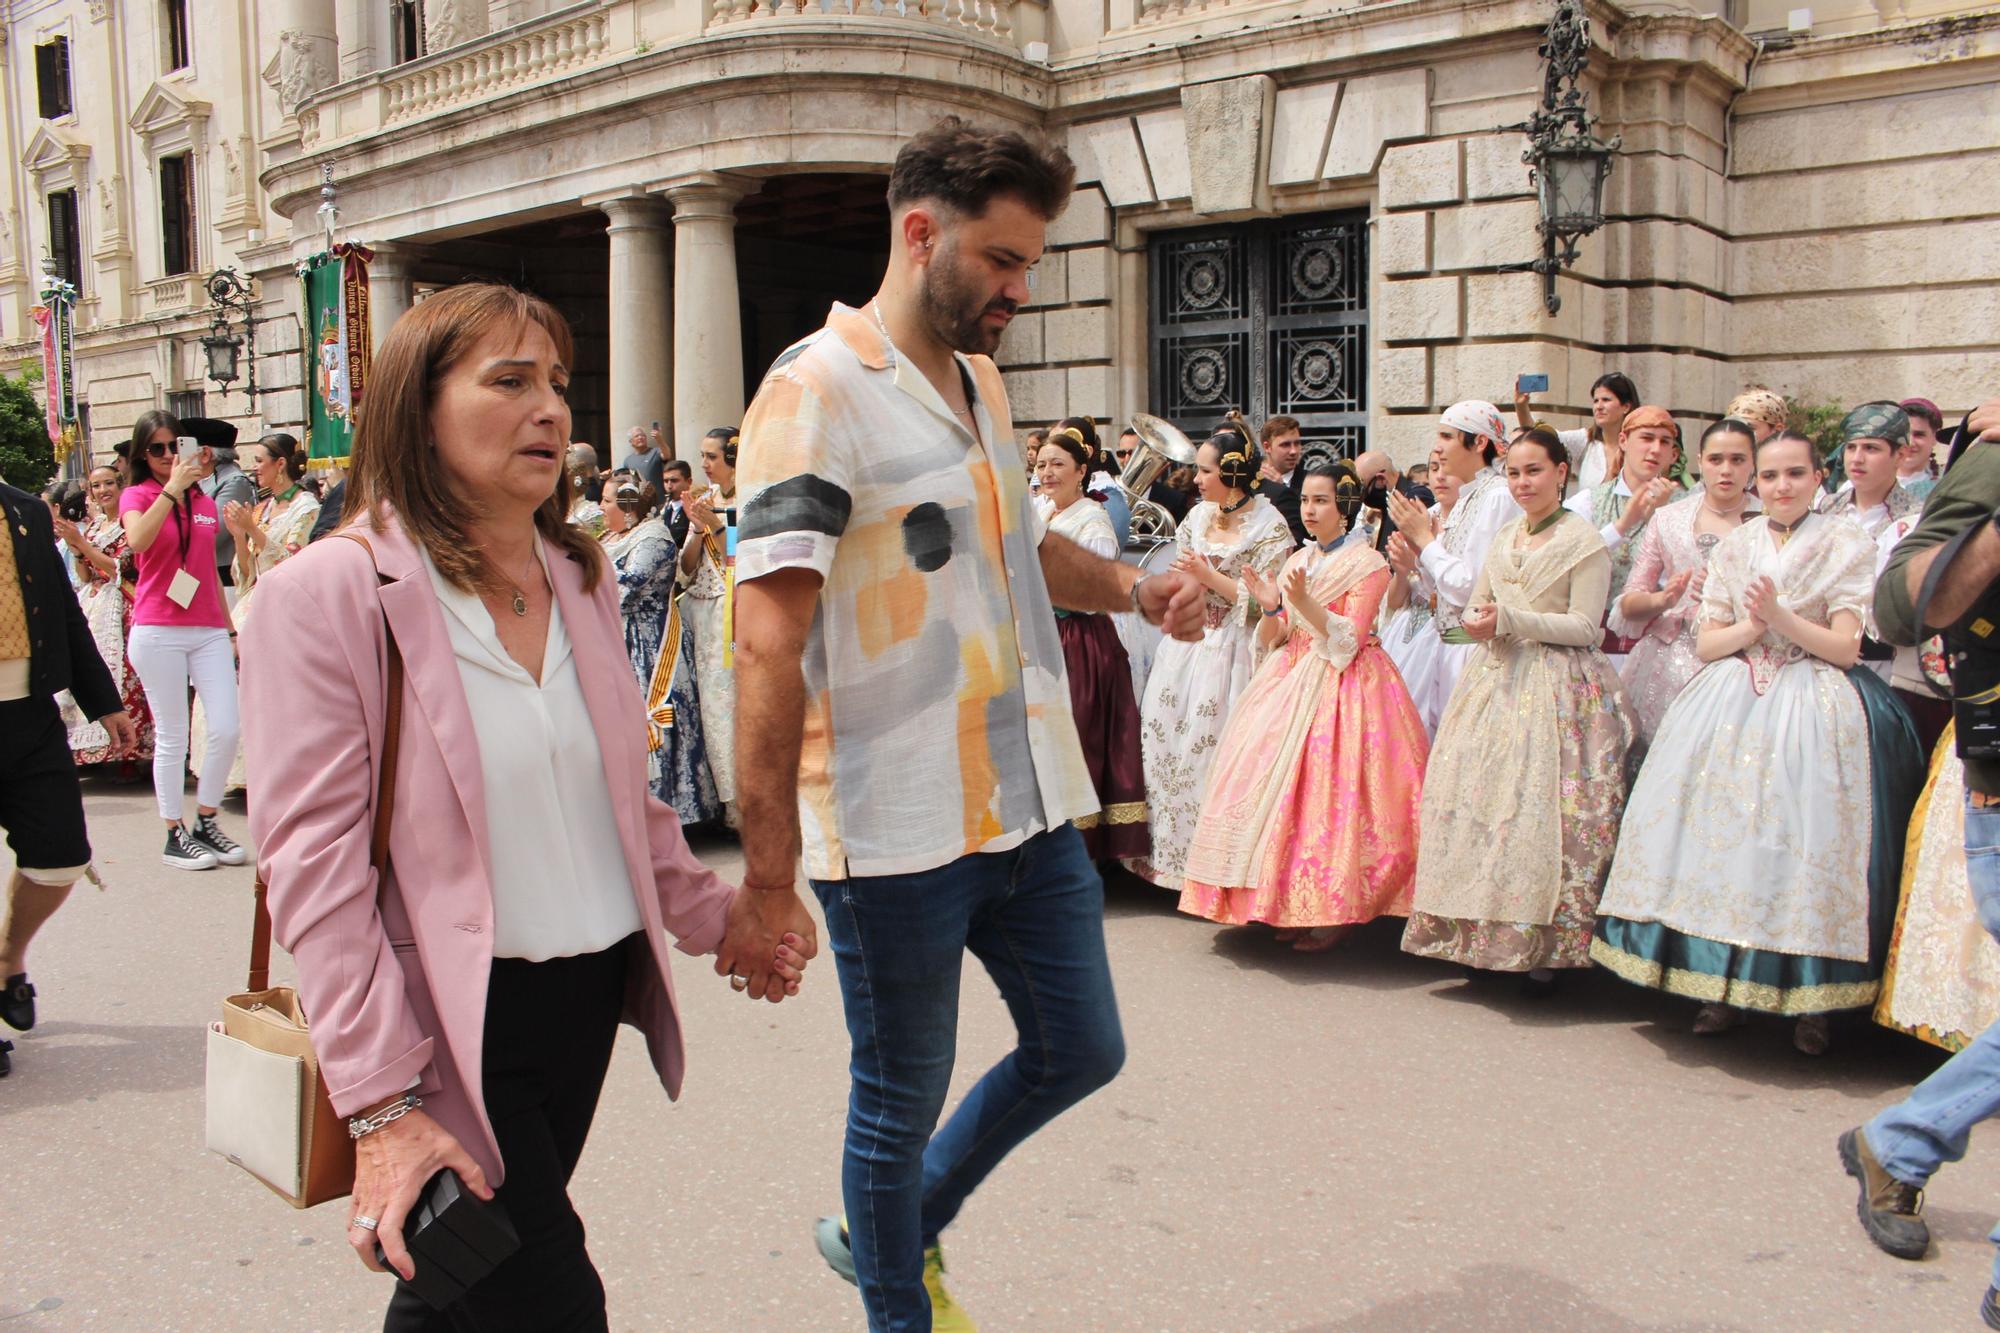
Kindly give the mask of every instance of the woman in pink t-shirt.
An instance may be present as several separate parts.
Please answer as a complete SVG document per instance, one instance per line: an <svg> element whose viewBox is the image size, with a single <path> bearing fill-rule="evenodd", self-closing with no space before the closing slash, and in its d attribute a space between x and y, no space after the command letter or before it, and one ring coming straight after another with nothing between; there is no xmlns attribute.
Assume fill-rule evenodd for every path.
<svg viewBox="0 0 2000 1333"><path fill-rule="evenodd" d="M208 434L233 437L233 429L220 422L178 420L163 410L144 413L135 425L128 457L130 483L120 498L119 516L136 559L138 573L128 656L139 673L155 716L154 782L160 812L167 825L164 864L195 871L245 863L247 853L221 830L215 818L239 735L236 669L231 623L224 604L214 553L221 522L214 503L197 484L213 470L213 452L204 445L183 456L179 440ZM189 684L201 700L209 725L197 796L198 818L192 826L183 824L183 802L190 721Z"/></svg>

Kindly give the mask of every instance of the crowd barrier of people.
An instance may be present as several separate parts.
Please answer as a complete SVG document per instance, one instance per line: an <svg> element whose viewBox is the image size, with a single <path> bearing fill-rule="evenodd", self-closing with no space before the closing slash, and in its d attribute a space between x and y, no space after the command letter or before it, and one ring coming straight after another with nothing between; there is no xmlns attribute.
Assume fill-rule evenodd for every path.
<svg viewBox="0 0 2000 1333"><path fill-rule="evenodd" d="M569 434L570 330L546 302L497 285L447 288L402 318L380 347L349 474L321 495L292 436L266 434L238 461L229 424L147 412L109 465L11 522L0 596L0 744L23 772L51 773L107 765L129 780L150 759L168 866L199 871L248 859L219 819L225 793L244 786L278 940L295 956L328 1091L359 1143L349 1240L367 1264L413 1275L400 1226L426 1180L443 1168L511 1212L523 1247L454 1308L461 1327L603 1327L604 1294L566 1193L622 1018L639 1026L670 1095L685 1064L665 949L669 932L754 1000L795 995L819 936L794 887L799 866L821 904L855 1052L842 1204L815 1236L879 1329L972 1327L944 1289L939 1233L1006 1151L1115 1075L1124 1057L1093 862L1173 893L1180 911L1319 953L1377 917L1402 917L1405 951L1520 978L1536 998L1586 966L1691 1001L1693 1031L1715 1037L1757 1014L1790 1020L1797 1050L1820 1055L1848 1010L1961 1054L1908 1100L1840 1140L1870 1235L1891 1254L1923 1255L1922 1184L1997 1104L2000 876L1973 827L2000 819L2000 761L1954 732L1952 646L1925 627L1976 622L2000 567L2000 448L2000 399L1951 433L1928 400L1866 402L1847 415L1830 458L1769 390L1749 389L1693 434L1615 370L1592 385L1588 427L1551 429L1528 397L1454 403L1416 466L1313 448L1296 419L1231 420L1140 496L1120 481L1140 438L1069 417L1016 443L993 353L1074 175L1061 151L947 121L906 147L891 178L892 252L883 290L778 359L745 419L700 441L701 489L652 424L612 470ZM34 1025L25 945L89 862L80 806L23 843L0 958L7 1023ZM941 1127L964 951L973 952L1010 1002L1023 1038ZM29 569L62 568L67 655L58 668L27 635L44 606ZM395 807L373 810L389 679L407 679ZM747 874L733 889L692 857L682 828L739 828ZM1141 502L1174 520L1167 551L1125 561ZM404 1280L388 1328L443 1326ZM396 874L367 873L378 815Z"/></svg>

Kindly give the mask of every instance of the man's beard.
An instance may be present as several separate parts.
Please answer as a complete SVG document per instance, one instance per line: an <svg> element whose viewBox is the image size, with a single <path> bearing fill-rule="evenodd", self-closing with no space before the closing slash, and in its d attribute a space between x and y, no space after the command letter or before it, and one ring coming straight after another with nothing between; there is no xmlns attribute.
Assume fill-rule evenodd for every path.
<svg viewBox="0 0 2000 1333"><path fill-rule="evenodd" d="M1005 329L993 329L982 321L988 313L1001 312L1013 316L1018 305L1004 299L987 300L962 273L950 242L927 266L919 291L920 311L932 335L951 350L971 355L991 355L997 348Z"/></svg>

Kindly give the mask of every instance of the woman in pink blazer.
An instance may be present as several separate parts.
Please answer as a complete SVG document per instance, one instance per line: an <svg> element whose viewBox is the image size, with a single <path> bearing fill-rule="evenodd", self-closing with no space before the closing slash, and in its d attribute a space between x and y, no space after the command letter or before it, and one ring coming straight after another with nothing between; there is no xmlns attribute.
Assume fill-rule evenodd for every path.
<svg viewBox="0 0 2000 1333"><path fill-rule="evenodd" d="M266 575L241 645L243 718L254 830L279 942L292 953L332 1104L359 1136L349 1241L372 1269L376 1241L403 1279L414 1273L401 1233L408 1209L433 1173L451 1167L482 1197L499 1196L522 1239L521 1249L447 1312L434 1311L398 1282L385 1328L604 1329L605 1296L565 1190L592 1118L619 1022L640 1027L668 1096L678 1095L685 1062L666 950L668 930L687 954L712 954L738 990L775 1001L794 992L817 938L795 895L734 890L692 857L673 812L647 789L645 706L625 652L615 588L597 543L566 523L570 330L548 304L505 287L469 284L434 296L398 321L376 358L357 428L346 534L314 546ZM368 852L384 738L389 631L406 665L387 880L377 884Z"/></svg>

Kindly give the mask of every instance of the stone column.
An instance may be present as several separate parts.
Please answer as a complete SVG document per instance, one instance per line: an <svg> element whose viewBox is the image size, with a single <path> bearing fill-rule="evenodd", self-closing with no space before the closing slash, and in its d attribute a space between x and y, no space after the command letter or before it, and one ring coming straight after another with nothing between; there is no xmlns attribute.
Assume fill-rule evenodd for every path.
<svg viewBox="0 0 2000 1333"><path fill-rule="evenodd" d="M370 247L373 257L368 268L370 329L373 347L378 353L394 323L413 305L412 268L418 254L412 247L388 243L381 243Z"/></svg>
<svg viewBox="0 0 2000 1333"><path fill-rule="evenodd" d="M282 0L276 7L277 32L274 51L266 59L265 78L278 93L283 116L295 116L300 103L336 80L339 66L338 20L334 0Z"/></svg>
<svg viewBox="0 0 2000 1333"><path fill-rule="evenodd" d="M648 196L627 196L596 202L609 219L608 318L609 421L606 466L614 466L630 429L659 419L667 429L672 429L674 396L672 312L676 304L670 249L673 237L670 210L665 202Z"/></svg>
<svg viewBox="0 0 2000 1333"><path fill-rule="evenodd" d="M753 182L712 173L698 173L665 183L660 189L673 203L675 297L673 321L675 386L674 399L675 448L680 457L696 460L702 435L713 426L739 424L745 407L742 334L734 232L734 205L755 187Z"/></svg>

